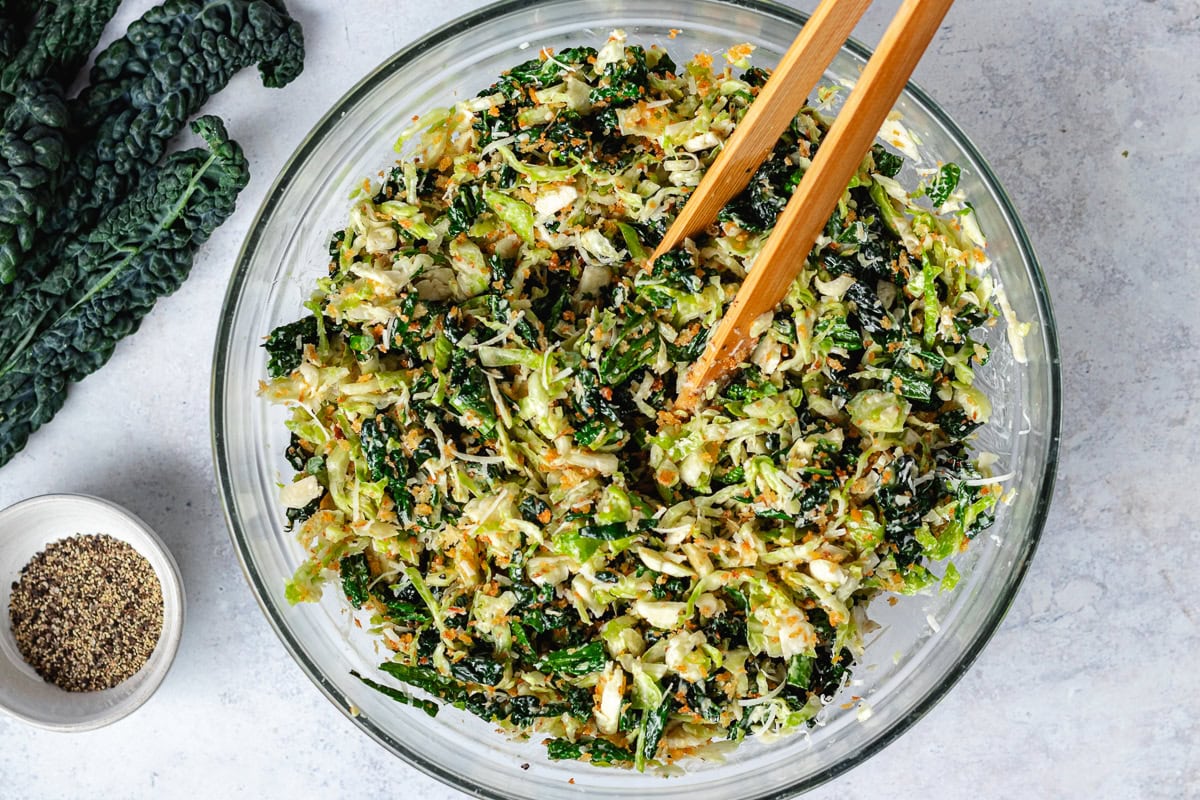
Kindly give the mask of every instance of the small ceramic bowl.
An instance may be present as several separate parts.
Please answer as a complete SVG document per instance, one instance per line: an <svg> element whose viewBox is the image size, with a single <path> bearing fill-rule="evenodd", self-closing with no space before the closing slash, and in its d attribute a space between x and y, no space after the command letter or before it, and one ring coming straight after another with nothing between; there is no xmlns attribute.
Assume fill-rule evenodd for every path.
<svg viewBox="0 0 1200 800"><path fill-rule="evenodd" d="M99 498L71 493L33 497L0 511L0 710L33 725L57 731L87 731L120 720L143 704L156 691L172 664L180 640L184 618L184 590L176 562L157 535L146 524L125 509ZM136 674L111 689L92 692L68 692L41 678L22 658L12 632L8 609L12 585L31 558L53 542L75 535L104 533L128 543L151 563L163 591L164 609L162 630L152 655Z"/></svg>

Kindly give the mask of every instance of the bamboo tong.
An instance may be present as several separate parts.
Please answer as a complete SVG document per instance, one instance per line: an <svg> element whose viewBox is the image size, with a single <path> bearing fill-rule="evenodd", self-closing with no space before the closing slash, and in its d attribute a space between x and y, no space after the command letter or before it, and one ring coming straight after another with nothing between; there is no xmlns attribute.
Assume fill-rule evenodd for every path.
<svg viewBox="0 0 1200 800"><path fill-rule="evenodd" d="M773 230L699 360L691 367L675 409L689 413L703 396L706 387L739 365L754 345L750 332L755 321L781 303L807 256L954 0L904 0L838 116L825 136L813 162L780 215ZM872 0L823 0L788 51L655 251L652 260L674 248L712 222L720 209L741 191L798 111Z"/></svg>

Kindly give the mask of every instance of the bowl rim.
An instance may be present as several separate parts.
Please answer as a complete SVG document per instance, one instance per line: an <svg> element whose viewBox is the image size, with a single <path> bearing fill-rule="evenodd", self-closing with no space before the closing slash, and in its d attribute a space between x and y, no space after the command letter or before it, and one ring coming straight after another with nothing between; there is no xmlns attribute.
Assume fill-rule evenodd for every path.
<svg viewBox="0 0 1200 800"><path fill-rule="evenodd" d="M311 129L278 174L249 227L229 281L216 336L210 398L213 455L224 515L238 561L260 608L288 652L318 689L350 720L384 748L427 775L474 796L508 800L504 794L465 778L417 753L379 727L355 713L351 703L322 673L283 619L266 599L267 588L252 566L242 523L235 515L232 483L226 466L228 455L220 424L225 412L222 389L227 371L226 356L232 337L232 310L241 293L263 225L280 193L295 179L301 165L347 109L358 101L383 77L417 60L442 40L528 7L528 0L499 0L449 21L395 52L353 85ZM1044 324L1040 332L1046 341L1050 422L1047 434L1047 456L1024 552L1012 563L1010 587L975 634L956 665L914 704L913 709L860 749L792 785L763 794L747 795L747 800L783 800L826 783L871 758L909 730L942 700L974 663L998 629L1016 597L1043 534L1056 481L1062 412L1061 364L1057 330L1046 279L1018 213L994 171L968 136L919 85L909 80L904 92L930 113L980 169L1014 235L1021 257L1033 278L1035 301ZM771 15L802 27L811 15L770 0L710 0L717 3ZM851 36L843 49L866 61L874 50ZM568 0L541 0L547 6Z"/></svg>
<svg viewBox="0 0 1200 800"><path fill-rule="evenodd" d="M96 718L81 722L56 722L28 715L11 707L0 696L0 711L26 724L46 730L67 733L81 733L105 727L128 716L145 704L156 692L170 671L176 658L186 620L186 593L178 563L165 543L149 525L135 514L117 503L94 495L68 492L42 494L23 499L0 510L0 518L30 506L44 506L42 513L52 513L55 507L68 503L105 508L124 519L129 527L118 533L101 531L91 535L106 533L127 542L137 550L152 550L164 560L168 581L160 580L164 603L163 623L155 649L163 648L163 658L152 672L137 673L126 680L137 681L135 689L129 696ZM0 624L9 625L6 611ZM138 541L129 541L125 534L132 534Z"/></svg>

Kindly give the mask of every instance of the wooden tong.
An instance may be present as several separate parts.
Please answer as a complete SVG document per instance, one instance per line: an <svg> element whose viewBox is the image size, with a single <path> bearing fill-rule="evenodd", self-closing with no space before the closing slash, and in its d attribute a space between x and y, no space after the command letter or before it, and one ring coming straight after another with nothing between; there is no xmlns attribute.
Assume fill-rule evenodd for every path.
<svg viewBox="0 0 1200 800"><path fill-rule="evenodd" d="M818 237L954 0L904 0L796 189L699 360L692 366L676 404L677 411L692 412L708 385L738 366L752 349L751 327L761 315L773 311L786 295ZM796 39L652 256L656 258L711 223L720 209L742 189L801 107L865 10L871 0L823 0Z"/></svg>

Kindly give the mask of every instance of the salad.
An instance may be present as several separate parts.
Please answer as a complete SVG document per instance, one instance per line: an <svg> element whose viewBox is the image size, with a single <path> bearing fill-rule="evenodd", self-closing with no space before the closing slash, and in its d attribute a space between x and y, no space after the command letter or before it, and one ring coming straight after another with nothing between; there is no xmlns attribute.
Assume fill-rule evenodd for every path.
<svg viewBox="0 0 1200 800"><path fill-rule="evenodd" d="M289 407L287 458L297 473L281 492L288 520L309 554L286 588L290 602L315 601L332 581L390 655L363 683L434 715L446 703L546 745L548 757L645 770L691 757L718 758L747 736L784 734L811 725L861 655L873 597L955 586L959 573L950 559L991 522L1002 486L970 452L969 436L989 418L989 401L973 380L990 351L975 333L1002 317L981 234L953 163L922 171L911 193L896 179L914 143L899 122L888 123L886 140L865 158L782 305L756 325L753 355L689 417L672 410L683 379L748 271L828 128L829 88L799 114L745 189L704 233L651 263L647 257L755 98L769 73L749 65L750 45L676 64L663 48L629 45L619 30L597 49L544 50L475 97L422 116L399 136L396 164L360 186L303 317L270 333L265 398Z"/></svg>

